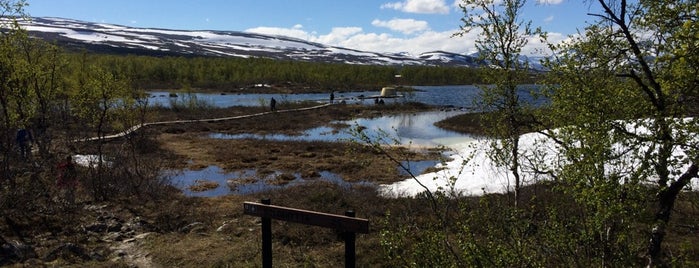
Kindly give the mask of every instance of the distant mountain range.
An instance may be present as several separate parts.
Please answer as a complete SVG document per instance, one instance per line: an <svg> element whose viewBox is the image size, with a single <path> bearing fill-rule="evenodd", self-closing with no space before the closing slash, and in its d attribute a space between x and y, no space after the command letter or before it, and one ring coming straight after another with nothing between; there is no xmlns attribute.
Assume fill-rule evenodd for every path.
<svg viewBox="0 0 699 268"><path fill-rule="evenodd" d="M89 22L69 19L42 17L20 22L21 26L27 30L30 36L43 39L68 49L89 51L102 53L165 56L199 56L240 57L244 58L257 57L285 60L372 65L410 65L482 67L476 56L439 51L428 52L415 56L405 53L378 53L331 46L290 37L266 35L233 31L217 31L199 30L195 31L149 28L139 28L110 24Z"/></svg>

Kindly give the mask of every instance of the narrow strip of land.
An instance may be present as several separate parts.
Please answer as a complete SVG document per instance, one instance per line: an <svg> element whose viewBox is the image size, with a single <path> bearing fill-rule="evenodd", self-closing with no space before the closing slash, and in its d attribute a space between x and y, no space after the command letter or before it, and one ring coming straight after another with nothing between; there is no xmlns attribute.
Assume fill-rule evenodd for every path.
<svg viewBox="0 0 699 268"><path fill-rule="evenodd" d="M100 137L94 137L75 140L77 141L81 141L88 142L86 141L106 140L118 138L126 136L144 127L155 125L180 124L204 122L218 122L222 121L242 119L261 116L278 113L297 112L318 109L327 107L334 104L327 103L316 106L292 109L278 110L264 112L252 114L228 117L201 119L177 120L168 121L150 122L144 123L136 125L119 133Z"/></svg>

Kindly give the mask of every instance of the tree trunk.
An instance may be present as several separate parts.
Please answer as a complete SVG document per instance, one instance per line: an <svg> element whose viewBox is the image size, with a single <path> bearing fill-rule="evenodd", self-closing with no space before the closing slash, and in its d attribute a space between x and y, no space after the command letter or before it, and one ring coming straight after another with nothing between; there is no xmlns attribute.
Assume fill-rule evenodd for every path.
<svg viewBox="0 0 699 268"><path fill-rule="evenodd" d="M674 204L681 190L694 178L698 176L699 168L696 163L692 163L685 173L681 175L679 179L666 188L659 191L658 196L658 202L659 206L655 216L655 222L653 226L647 251L648 261L648 267L653 267L662 264L661 259L661 249L663 241Z"/></svg>

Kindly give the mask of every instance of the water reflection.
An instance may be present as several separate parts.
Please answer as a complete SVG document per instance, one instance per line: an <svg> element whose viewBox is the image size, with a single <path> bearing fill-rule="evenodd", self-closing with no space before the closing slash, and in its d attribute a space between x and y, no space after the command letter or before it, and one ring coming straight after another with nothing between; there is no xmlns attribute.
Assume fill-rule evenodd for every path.
<svg viewBox="0 0 699 268"><path fill-rule="evenodd" d="M162 91L150 91L148 100L150 104L168 107L174 102L184 102L194 99L215 107L250 106L265 106L272 97L281 102L289 102L312 101L322 103L329 103L329 93L278 94L233 94L211 93L180 93L171 97L170 92ZM411 86L416 91L410 92L401 92L404 96L400 98L385 99L385 103L392 103L410 101L423 103L429 105L441 107L452 107L461 108L472 111L479 111L474 102L481 91L476 85L449 85L447 86ZM363 99L363 97L380 95L380 91L357 91L355 92L335 92L335 98L336 102L344 101L348 103L370 105L374 105L374 99ZM538 85L521 85L518 90L521 101L534 105L540 105L543 101L534 97L532 93L537 91Z"/></svg>
<svg viewBox="0 0 699 268"><path fill-rule="evenodd" d="M434 167L441 162L437 160L423 160L421 161L402 161L401 163L402 167L398 167L399 174L403 176L408 176L412 175L417 176L425 172L429 168ZM406 171L403 167L408 168Z"/></svg>
<svg viewBox="0 0 699 268"><path fill-rule="evenodd" d="M352 140L360 141L351 131L357 126L361 126L364 133L373 140L384 138L388 138L387 143L393 144L393 138L398 144L405 145L425 146L429 147L443 145L447 146L456 142L471 140L471 136L437 127L433 123L466 112L458 110L449 110L447 111L435 111L384 116L370 119L364 118L353 120L332 122L333 125L344 126L351 126L345 128L337 129L326 127L320 127L308 130L299 135L269 134L252 134L248 133L238 134L211 133L208 137L219 139L243 139L248 138L277 141L324 141L331 142Z"/></svg>
<svg viewBox="0 0 699 268"><path fill-rule="evenodd" d="M210 166L201 170L192 170L186 169L166 172L172 184L183 192L186 196L209 197L213 197L231 194L248 194L255 193L297 185L313 181L324 181L333 183L347 189L353 185L373 185L372 183L364 182L352 183L344 181L340 176L334 173L326 171L322 171L310 178L304 177L299 173L291 174L294 177L288 178L280 179L282 173L278 172L274 172L270 174L260 174L255 170L247 170L230 172L226 172L217 166ZM219 185L213 189L202 191L192 191L191 187L197 184L198 181L214 182Z"/></svg>
<svg viewBox="0 0 699 268"><path fill-rule="evenodd" d="M308 101L322 103L329 103L329 93L314 93L292 94L246 94L182 93L172 95L168 92L162 91L150 91L148 100L150 105L169 107L174 103L185 103L193 99L214 107L221 107L244 106L248 107L259 106L267 106L271 98L275 98L278 102L297 102ZM375 96L381 93L377 91L357 91L357 92L335 93L335 102L345 102L351 104L358 104L369 105L374 103L374 99L363 98L369 96ZM386 103L391 103L405 101L403 98L385 99Z"/></svg>

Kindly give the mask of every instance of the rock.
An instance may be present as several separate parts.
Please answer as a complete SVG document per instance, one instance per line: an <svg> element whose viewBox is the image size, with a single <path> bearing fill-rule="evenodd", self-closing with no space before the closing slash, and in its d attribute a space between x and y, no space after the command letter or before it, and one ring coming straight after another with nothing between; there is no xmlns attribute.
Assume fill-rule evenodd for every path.
<svg viewBox="0 0 699 268"><path fill-rule="evenodd" d="M33 259L29 259L23 262L24 267L45 267L44 262L39 259L35 258L31 258ZM1 263L0 263L1 266L3 264Z"/></svg>
<svg viewBox="0 0 699 268"><path fill-rule="evenodd" d="M230 229L229 226L229 224L225 223L224 224L217 228L216 231L217 232L223 232Z"/></svg>
<svg viewBox="0 0 699 268"><path fill-rule="evenodd" d="M205 228L204 224L200 222L196 222L189 224L179 229L179 232L184 233L189 233L203 231Z"/></svg>
<svg viewBox="0 0 699 268"><path fill-rule="evenodd" d="M0 246L0 266L8 265L13 263L22 262L29 259L37 258L37 254L31 246L22 243L18 241L12 241L14 242L5 243Z"/></svg>
<svg viewBox="0 0 699 268"><path fill-rule="evenodd" d="M92 259L90 255L86 253L84 248L72 243L65 243L50 251L42 260L46 262L50 262L60 258L68 260L76 257L82 259L83 261L87 261Z"/></svg>
<svg viewBox="0 0 699 268"><path fill-rule="evenodd" d="M108 205L86 205L82 208L85 210L92 211L100 211L104 210L107 206Z"/></svg>
<svg viewBox="0 0 699 268"><path fill-rule="evenodd" d="M127 228L130 230L138 232L145 231L151 231L153 228L152 224L151 224L145 220L144 221L141 217L137 216L137 217L132 218L124 224L124 227L122 227L122 231L126 231L125 228Z"/></svg>
<svg viewBox="0 0 699 268"><path fill-rule="evenodd" d="M84 227L84 230L89 232L100 233L104 232L106 231L108 227L107 224L103 223L94 223Z"/></svg>
<svg viewBox="0 0 699 268"><path fill-rule="evenodd" d="M139 234L133 237L136 239L144 239L152 233L141 233L143 234Z"/></svg>
<svg viewBox="0 0 699 268"><path fill-rule="evenodd" d="M85 231L97 233L110 232L116 232L121 231L122 225L121 220L113 216L100 216L97 218L97 222L83 227Z"/></svg>
<svg viewBox="0 0 699 268"><path fill-rule="evenodd" d="M111 232L102 238L102 240L107 241L122 241L124 240L124 236L121 233L117 232Z"/></svg>
<svg viewBox="0 0 699 268"><path fill-rule="evenodd" d="M122 227L122 225L121 223L116 221L111 221L107 226L107 231L110 232L116 232L121 231Z"/></svg>

